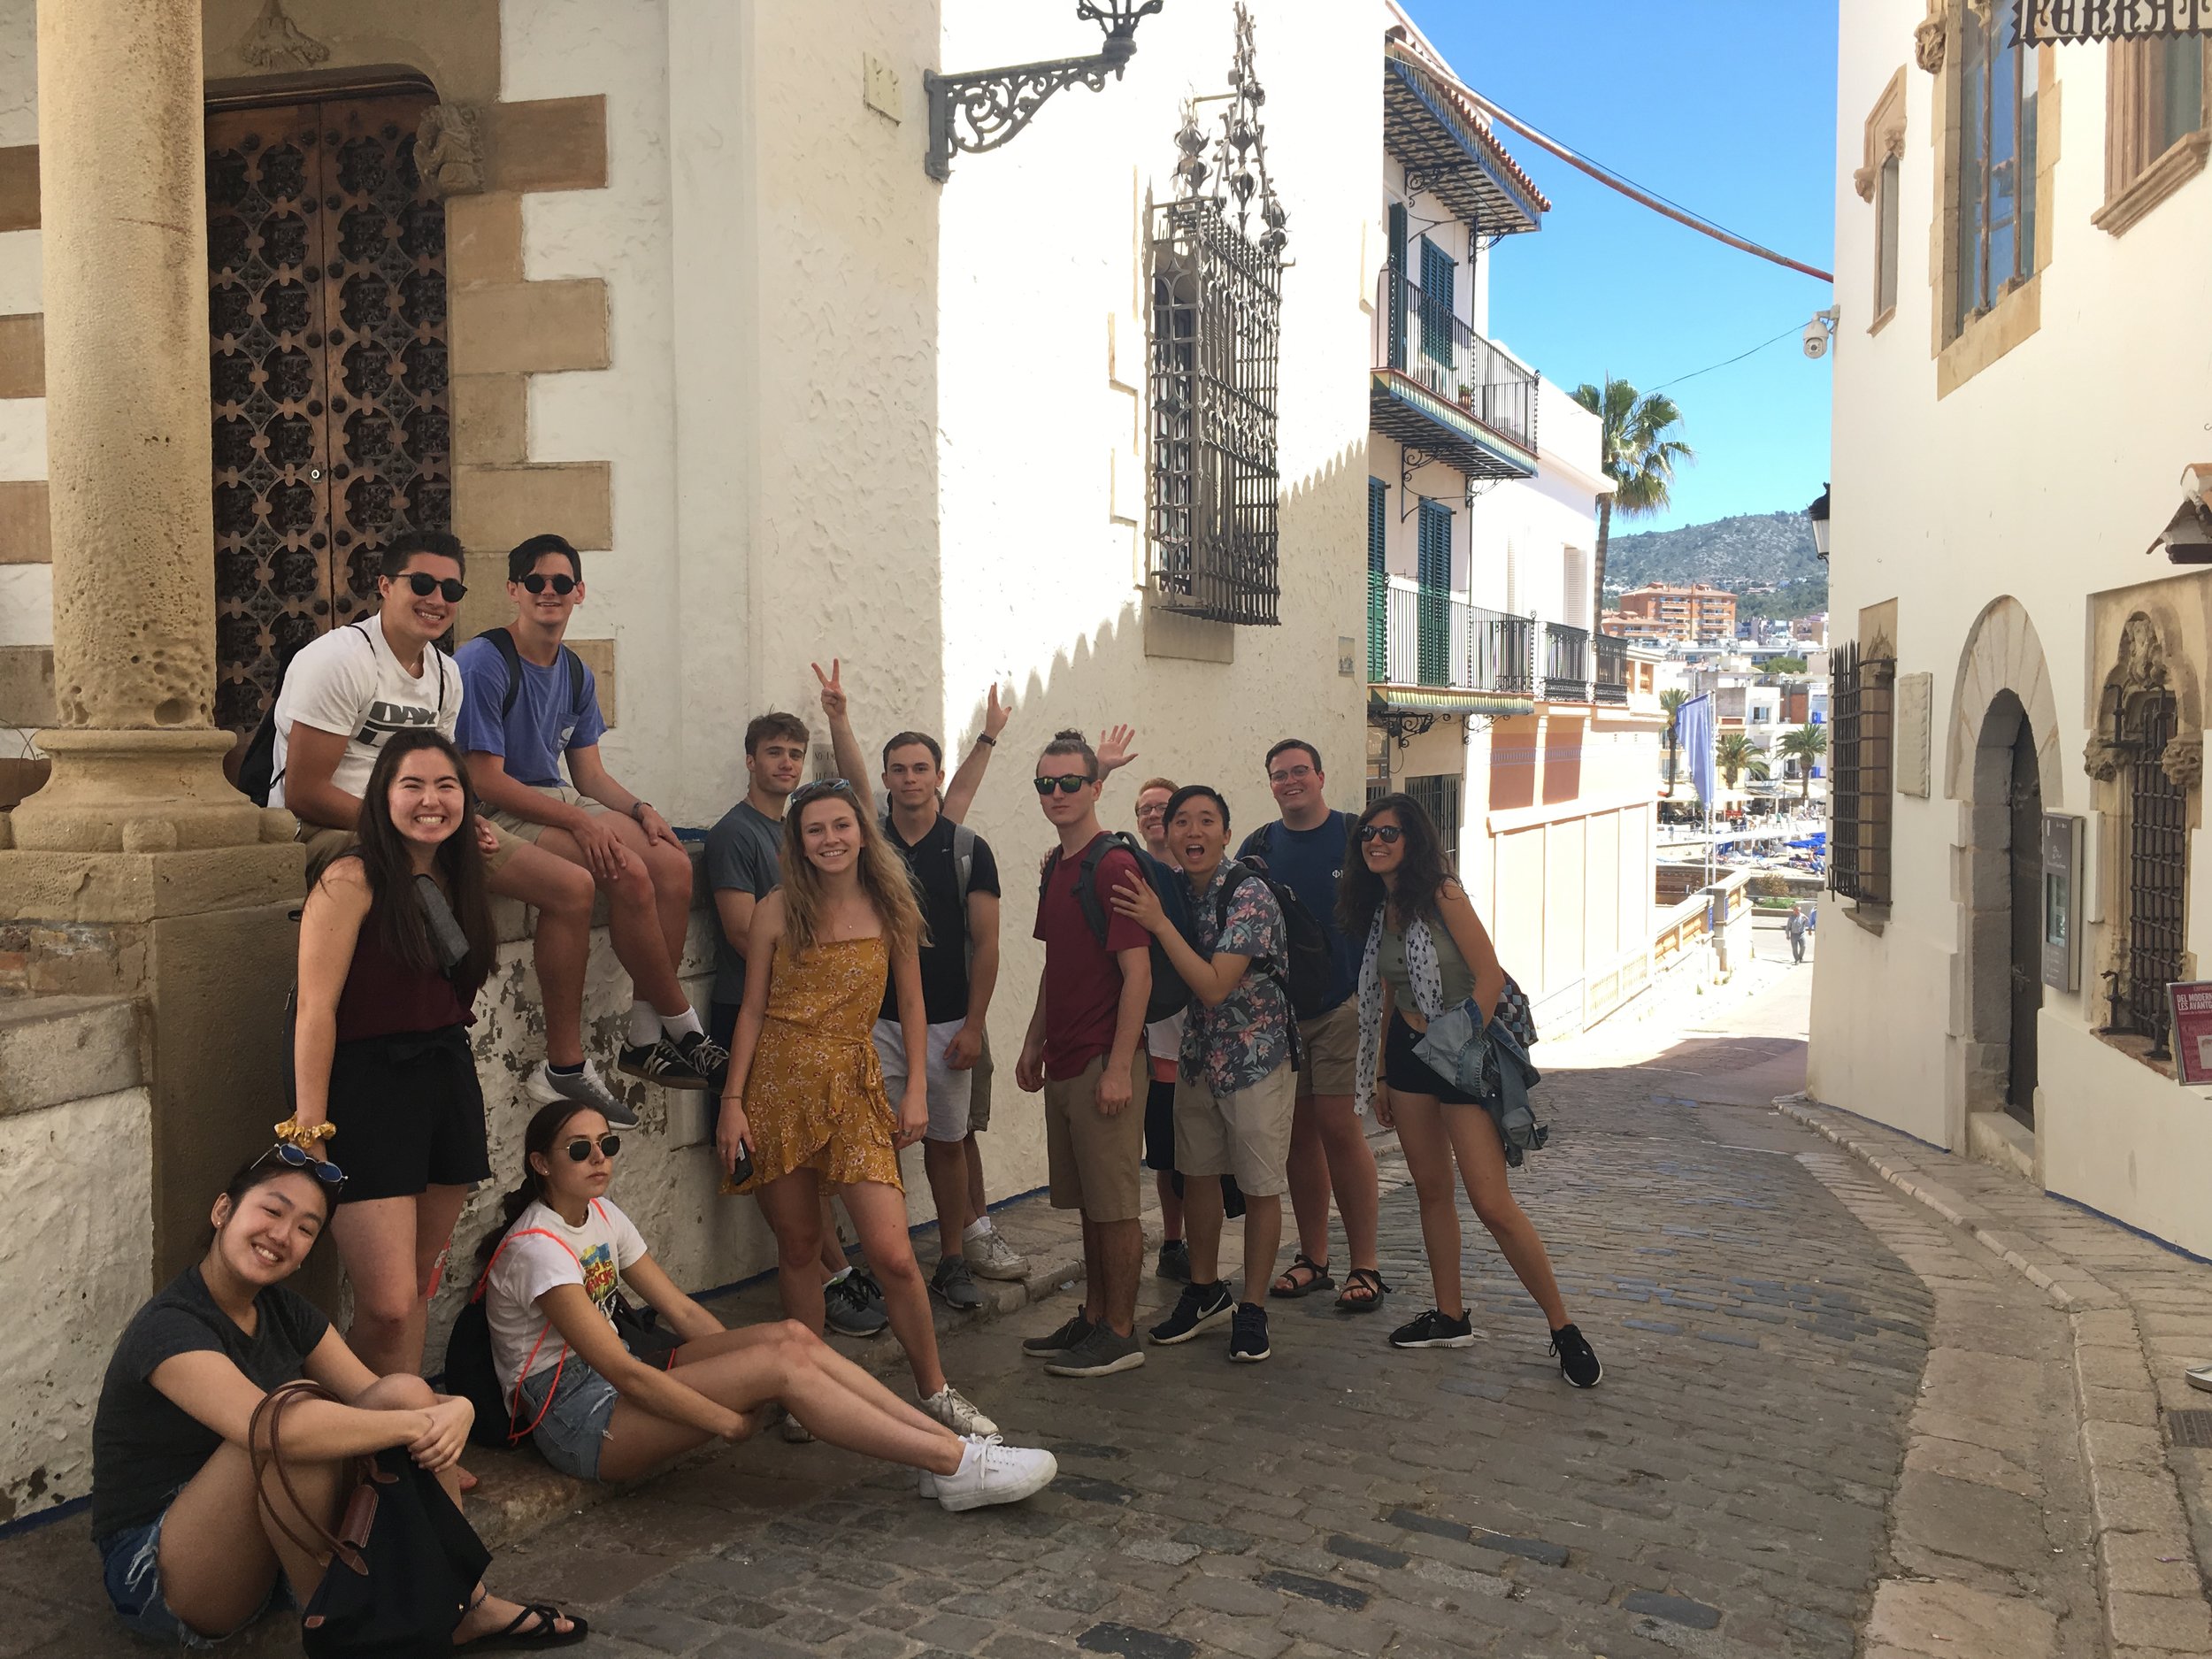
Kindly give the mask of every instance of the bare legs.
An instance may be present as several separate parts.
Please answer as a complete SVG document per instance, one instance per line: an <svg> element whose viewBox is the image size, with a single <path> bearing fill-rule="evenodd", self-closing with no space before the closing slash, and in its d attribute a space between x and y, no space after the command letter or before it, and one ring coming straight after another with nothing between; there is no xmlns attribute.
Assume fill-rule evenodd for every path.
<svg viewBox="0 0 2212 1659"><path fill-rule="evenodd" d="M539 837L536 848L582 870L609 895L609 939L619 963L631 978L637 995L666 1018L682 1015L690 1006L678 979L692 887L691 864L680 851L649 841L641 828L626 818L603 815L624 845L626 856L618 876L603 880L590 875L577 841L565 831L547 828Z"/></svg>
<svg viewBox="0 0 2212 1659"><path fill-rule="evenodd" d="M938 1358L927 1294L907 1234L904 1196L895 1188L873 1183L859 1183L840 1189L848 1214L852 1217L871 1269L881 1286L892 1328L908 1355L918 1392L926 1399L946 1386ZM761 1187L757 1197L779 1245L779 1285L787 1317L818 1334L823 1325L822 1202L817 1172L802 1168Z"/></svg>
<svg viewBox="0 0 2212 1659"><path fill-rule="evenodd" d="M1219 1259L1225 1217L1221 1179L1217 1177L1187 1177L1185 1204L1193 1284L1212 1284L1222 1279ZM1279 1250L1282 1225L1282 1208L1280 1196L1247 1194L1243 1221L1242 1302L1263 1303Z"/></svg>
<svg viewBox="0 0 2212 1659"><path fill-rule="evenodd" d="M1372 1269L1378 1265L1379 1187L1375 1162L1352 1095L1300 1096L1295 1103L1287 1174L1301 1253L1325 1266L1329 1261L1328 1217L1333 1195L1343 1219L1351 1266Z"/></svg>
<svg viewBox="0 0 2212 1659"><path fill-rule="evenodd" d="M1156 1187L1161 1211L1164 1240L1187 1240L1187 1213L1184 1199L1175 1191L1175 1173L1171 1169L1156 1171ZM1325 1215L1326 1196L1325 1192L1323 1204Z"/></svg>
<svg viewBox="0 0 2212 1659"><path fill-rule="evenodd" d="M945 1141L926 1139L923 1143L924 1167L938 1218L941 1259L963 1256L964 1228L981 1213L972 1209L970 1167L965 1141Z"/></svg>
<svg viewBox="0 0 2212 1659"><path fill-rule="evenodd" d="M488 879L494 895L518 899L539 910L533 952L546 1024L546 1056L550 1064L566 1066L580 1064L584 1057L581 1038L581 1002L588 951L595 883L588 872L541 848L525 842L513 848L510 856Z"/></svg>
<svg viewBox="0 0 2212 1659"><path fill-rule="evenodd" d="M1082 1224L1086 1278L1085 1317L1093 1324L1104 1324L1121 1336L1133 1333L1135 1300L1143 1253L1141 1222L1134 1217L1125 1221L1094 1222L1086 1213Z"/></svg>
<svg viewBox="0 0 2212 1659"><path fill-rule="evenodd" d="M1570 1322L1542 1241L1509 1189L1503 1151L1487 1113L1478 1105L1441 1105L1435 1097L1392 1090L1390 1099L1399 1136L1417 1191L1425 1243L1439 1310L1456 1319L1465 1312L1461 1275L1461 1236L1454 1179L1455 1162L1476 1214L1555 1332Z"/></svg>
<svg viewBox="0 0 2212 1659"><path fill-rule="evenodd" d="M837 1446L943 1476L958 1470L964 1445L960 1438L893 1394L794 1320L715 1335L680 1348L675 1367L682 1382L733 1410L748 1413L778 1401L817 1438ZM631 1479L710 1438L696 1429L653 1416L625 1400L617 1402L600 1457L601 1479L613 1482Z"/></svg>
<svg viewBox="0 0 2212 1659"><path fill-rule="evenodd" d="M330 1223L354 1295L354 1317L347 1341L366 1366L380 1374L411 1375L421 1369L428 1304L437 1287L434 1277L469 1189L461 1187L433 1186L419 1195L339 1205Z"/></svg>

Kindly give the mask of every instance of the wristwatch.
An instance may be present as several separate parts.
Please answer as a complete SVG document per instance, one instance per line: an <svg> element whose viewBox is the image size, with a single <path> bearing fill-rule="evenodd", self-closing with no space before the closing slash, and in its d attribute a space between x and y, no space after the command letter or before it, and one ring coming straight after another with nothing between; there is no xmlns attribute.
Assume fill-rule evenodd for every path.
<svg viewBox="0 0 2212 1659"><path fill-rule="evenodd" d="M634 820L641 825L643 812L651 803L640 799L634 801L629 813Z"/></svg>
<svg viewBox="0 0 2212 1659"><path fill-rule="evenodd" d="M989 733L979 733L975 741L979 744L996 748L997 739Z"/></svg>

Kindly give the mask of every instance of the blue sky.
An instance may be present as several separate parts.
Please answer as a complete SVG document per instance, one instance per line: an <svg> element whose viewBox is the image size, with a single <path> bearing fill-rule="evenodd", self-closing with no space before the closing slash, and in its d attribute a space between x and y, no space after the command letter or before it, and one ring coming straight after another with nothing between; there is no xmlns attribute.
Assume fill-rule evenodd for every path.
<svg viewBox="0 0 2212 1659"><path fill-rule="evenodd" d="M1832 269L1836 0L1407 0L1408 9L1464 81L1554 139L1740 235L1822 269ZM1670 388L1700 459L1681 475L1669 511L1614 526L1616 534L1805 506L1822 488L1829 450L1829 364L1804 358L1796 335L1814 311L1832 303L1827 285L1740 253L1649 211L1503 129L1501 137L1555 204L1539 233L1505 238L1493 255L1490 331L1550 379L1569 388L1612 374L1647 390L1732 357L1786 329L1789 336L1738 364ZM1846 312L1859 289L1843 278Z"/></svg>

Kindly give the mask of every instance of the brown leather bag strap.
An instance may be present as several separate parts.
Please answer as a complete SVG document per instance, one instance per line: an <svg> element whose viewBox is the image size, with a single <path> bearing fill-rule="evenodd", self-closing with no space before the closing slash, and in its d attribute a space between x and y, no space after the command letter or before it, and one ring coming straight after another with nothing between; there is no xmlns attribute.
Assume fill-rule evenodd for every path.
<svg viewBox="0 0 2212 1659"><path fill-rule="evenodd" d="M342 1403L332 1391L319 1383L303 1378L270 1391L257 1406L249 1425L250 1456L256 1474L257 1503L280 1531L303 1553L319 1558L335 1557L357 1572L366 1571L359 1549L330 1531L299 1498L280 1447L281 1420L293 1404L311 1399ZM295 1513L304 1521L315 1536L313 1542L300 1536L270 1499L266 1476L272 1471Z"/></svg>

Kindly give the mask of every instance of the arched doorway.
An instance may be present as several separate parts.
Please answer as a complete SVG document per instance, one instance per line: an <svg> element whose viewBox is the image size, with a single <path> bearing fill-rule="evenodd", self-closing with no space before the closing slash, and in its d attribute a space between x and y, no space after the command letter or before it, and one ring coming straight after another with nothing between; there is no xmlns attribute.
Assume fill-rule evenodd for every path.
<svg viewBox="0 0 2212 1659"><path fill-rule="evenodd" d="M2024 711L2019 714L2010 749L2008 780L2009 951L2007 964L2009 992L2009 1038L2004 1110L2032 1132L2035 1129L2034 1100L2038 1077L2037 1018L2042 1003L2040 907L2042 893L2041 842L2042 795L2034 737ZM2001 695L2019 707L2010 692Z"/></svg>
<svg viewBox="0 0 2212 1659"><path fill-rule="evenodd" d="M1969 818L1967 949L1970 1064L1966 1099L1968 1144L1977 1155L2015 1168L2032 1165L2038 1069L2037 1020L2042 1003L2040 939L2042 786L2036 730L2016 693L2003 688L1988 703L1972 754Z"/></svg>

